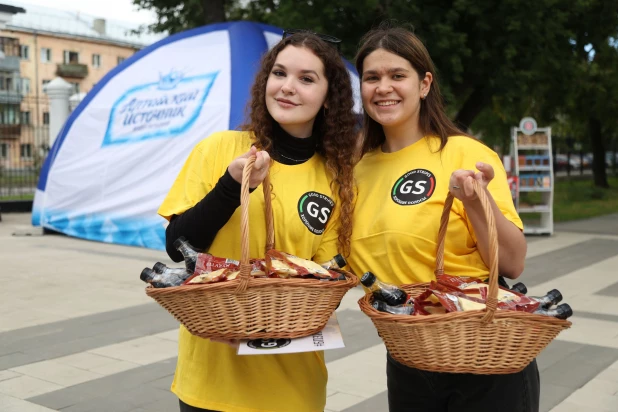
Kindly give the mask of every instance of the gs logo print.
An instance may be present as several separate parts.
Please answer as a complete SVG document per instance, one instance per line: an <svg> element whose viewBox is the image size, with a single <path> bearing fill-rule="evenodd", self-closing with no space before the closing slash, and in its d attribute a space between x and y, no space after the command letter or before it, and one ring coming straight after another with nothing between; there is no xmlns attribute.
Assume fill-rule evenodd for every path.
<svg viewBox="0 0 618 412"><path fill-rule="evenodd" d="M299 216L305 226L314 234L319 235L323 234L325 228L327 223L330 218L335 205L334 201L327 196L316 192L307 192L301 196L298 205Z"/></svg>
<svg viewBox="0 0 618 412"><path fill-rule="evenodd" d="M434 192L436 185L436 178L430 171L423 169L416 169L406 173L396 181L391 192L391 197L394 202L400 205L415 205L424 202L430 198Z"/></svg>

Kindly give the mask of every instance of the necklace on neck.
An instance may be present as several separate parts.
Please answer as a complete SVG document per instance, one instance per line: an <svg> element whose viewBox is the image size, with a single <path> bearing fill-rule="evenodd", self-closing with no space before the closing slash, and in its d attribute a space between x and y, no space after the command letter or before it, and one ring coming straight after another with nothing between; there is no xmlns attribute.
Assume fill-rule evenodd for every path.
<svg viewBox="0 0 618 412"><path fill-rule="evenodd" d="M293 161L298 163L305 162L309 160L313 157L313 155L310 157L306 159L296 159L288 157L282 154L281 152L277 151L277 155L278 155L288 160Z"/></svg>

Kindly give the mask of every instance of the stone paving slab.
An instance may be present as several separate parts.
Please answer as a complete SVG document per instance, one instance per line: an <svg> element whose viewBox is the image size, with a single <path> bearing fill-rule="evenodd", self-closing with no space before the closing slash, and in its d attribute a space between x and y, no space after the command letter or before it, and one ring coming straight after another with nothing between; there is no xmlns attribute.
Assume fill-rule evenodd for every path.
<svg viewBox="0 0 618 412"><path fill-rule="evenodd" d="M592 234L597 234L618 235L618 214L608 214L610 215L601 216L593 218L580 220L569 222L554 223L554 230L558 232L570 232Z"/></svg>
<svg viewBox="0 0 618 412"><path fill-rule="evenodd" d="M125 370L111 368L101 373L107 376L68 386L46 387L42 395L30 391L52 383L28 375L28 366L45 360L88 370L107 367L95 365L101 358L115 353L96 354L97 347L118 345L118 357L124 350L124 343L150 336L173 341L176 337L176 321L146 297L137 278L138 269L159 260L168 263L161 252L78 240L62 236L12 237L10 227L28 216L5 215L6 219L0 225L0 258L36 255L43 260L58 259L50 268L54 274L53 281L33 295L29 283L41 277L26 260L11 260L11 271L25 274L11 283L10 291L0 289L0 309L14 307L8 328L0 324L0 361L0 402L20 402L24 412L71 411L149 412L178 411L178 401L169 390L175 367L175 345L167 345L158 355L164 360ZM574 327L567 333L562 333L538 358L542 382L542 411L581 410L583 399L595 398L588 410L601 411L613 405L614 389L618 392L618 343L612 348L612 329L618 333L618 303L614 291L616 281L614 276L618 252L618 232L597 235L573 231L548 237L528 237L529 248L526 270L521 279L533 294L542 294L547 287L557 287L565 292L565 301L579 303L583 309L575 308ZM347 348L326 352L330 377L327 406L328 411L387 411L384 348L371 323L358 309L356 302L363 292L359 287L347 295L338 313ZM96 286L96 295L85 289L71 288L84 273L59 271L70 262L96 268L87 278ZM21 392L22 399L6 394L9 390ZM0 271L0 281L4 280L7 271ZM9 370L10 365L24 374ZM38 325L30 328L17 325ZM38 350L43 358L34 356ZM26 314L22 308L32 309Z"/></svg>

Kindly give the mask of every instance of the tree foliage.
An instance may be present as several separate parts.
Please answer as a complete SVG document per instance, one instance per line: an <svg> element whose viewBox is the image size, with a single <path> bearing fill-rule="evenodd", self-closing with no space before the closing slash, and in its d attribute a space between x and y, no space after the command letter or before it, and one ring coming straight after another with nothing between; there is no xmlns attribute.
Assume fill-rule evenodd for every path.
<svg viewBox="0 0 618 412"><path fill-rule="evenodd" d="M581 140L589 144L596 160L595 183L605 187L604 169L598 165L608 140L616 135L618 104L618 0L502 0L498 2L481 2L473 0L251 0L133 0L134 4L157 12L158 21L147 29L154 31L172 33L217 21L230 20L249 20L263 22L284 28L305 28L339 37L343 40L342 52L349 59L353 59L361 36L384 19L394 19L411 27L425 43L438 69L438 74L451 116L462 126L482 135L490 143L503 142L510 137L509 129L525 116L534 115L540 125L553 124L562 129L581 130Z"/></svg>

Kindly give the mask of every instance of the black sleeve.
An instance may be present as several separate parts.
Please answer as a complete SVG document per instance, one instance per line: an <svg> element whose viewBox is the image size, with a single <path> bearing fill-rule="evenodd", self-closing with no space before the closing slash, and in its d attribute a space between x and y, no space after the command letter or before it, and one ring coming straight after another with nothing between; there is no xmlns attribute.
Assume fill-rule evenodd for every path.
<svg viewBox="0 0 618 412"><path fill-rule="evenodd" d="M175 262L183 261L183 255L173 247L174 241L183 235L191 245L197 249L204 250L209 247L218 231L226 224L240 204L240 183L236 182L226 169L225 173L218 181L213 190L206 195L200 202L180 215L173 215L166 230L166 250L170 258Z"/></svg>

